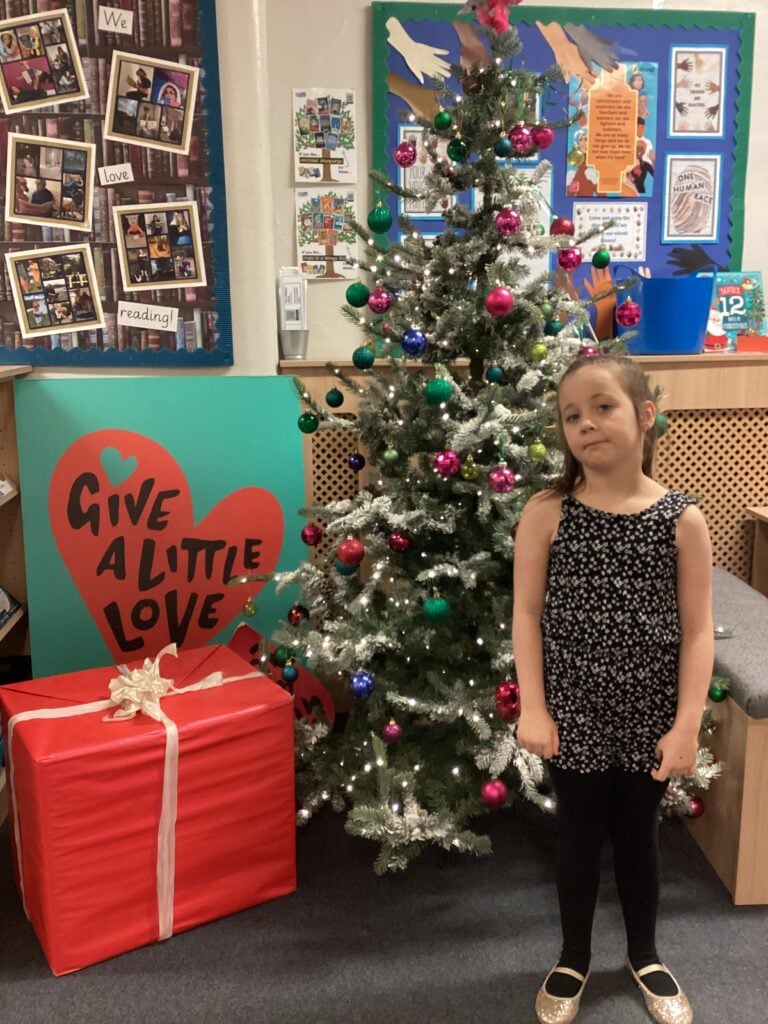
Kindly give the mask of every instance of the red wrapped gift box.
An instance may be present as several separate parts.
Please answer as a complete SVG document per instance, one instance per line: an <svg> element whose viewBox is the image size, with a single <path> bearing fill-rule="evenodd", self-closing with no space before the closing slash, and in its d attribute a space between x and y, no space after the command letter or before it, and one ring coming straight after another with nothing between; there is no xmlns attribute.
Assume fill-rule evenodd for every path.
<svg viewBox="0 0 768 1024"><path fill-rule="evenodd" d="M54 974L61 975L295 890L295 814L292 698L227 647L215 646L164 657L155 678L187 692L171 692L159 699L151 681L139 685L135 718L125 684L141 674L141 662L121 667L125 678L110 685L118 674L114 666L1 687L0 710L6 743L10 793L9 821L17 878L25 908Z"/></svg>

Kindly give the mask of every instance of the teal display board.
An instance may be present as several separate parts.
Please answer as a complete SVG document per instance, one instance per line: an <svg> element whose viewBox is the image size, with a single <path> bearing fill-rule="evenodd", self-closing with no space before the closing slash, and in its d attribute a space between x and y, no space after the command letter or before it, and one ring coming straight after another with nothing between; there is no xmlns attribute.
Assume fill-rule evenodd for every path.
<svg viewBox="0 0 768 1024"><path fill-rule="evenodd" d="M36 677L150 656L171 640L189 648L226 640L243 617L244 602L251 596L258 612L245 620L267 636L292 603L292 594L277 595L269 579L234 587L226 581L240 574L264 576L293 568L304 558L299 510L304 504L302 436L296 427L299 402L289 378L174 379L24 381L15 384L15 393L33 668Z"/></svg>

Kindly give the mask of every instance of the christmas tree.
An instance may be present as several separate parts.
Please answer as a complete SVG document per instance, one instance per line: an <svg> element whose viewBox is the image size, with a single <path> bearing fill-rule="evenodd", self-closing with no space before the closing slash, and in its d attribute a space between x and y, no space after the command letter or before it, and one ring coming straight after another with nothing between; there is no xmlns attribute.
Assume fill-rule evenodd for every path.
<svg viewBox="0 0 768 1024"><path fill-rule="evenodd" d="M377 872L402 868L428 844L479 854L489 852L489 839L472 828L472 818L507 803L516 792L550 812L554 807L542 761L517 745L519 697L511 639L514 529L529 496L552 483L562 463L555 441L552 395L558 377L574 355L597 352L596 339L589 340L589 308L574 298L567 276L582 260L572 222L561 216L543 225L540 183L551 169L545 160L525 175L514 161L546 148L567 123L531 123L532 102L559 78L557 67L538 74L512 65L520 49L517 33L505 22L506 4L495 4L484 29L488 62L450 68L461 86L461 97L439 78L433 84L441 107L432 121L413 116L434 166L417 194L374 172L379 195L394 194L444 211L445 231L430 243L407 218L400 218L401 244L385 237L393 216L381 199L356 231L368 247L360 267L369 277L349 286L344 314L359 325L366 341L353 352L353 364L364 372L362 383L334 367L339 382L320 407L297 381L307 408L298 421L302 431L342 427L349 435L349 465L358 471L369 459L371 483L353 499L309 509L303 540L314 547L324 536L332 541L330 552L280 578L280 587L299 582L303 595L274 640L322 676L343 675L356 701L342 728L298 725L300 821L327 803L348 813L347 830L378 842ZM672 780L666 809L696 814L694 784L705 787L718 769L703 748L696 780ZM531 259L553 252L562 274L557 284L550 273L530 274ZM353 421L336 415L345 388L360 395L359 415ZM393 154L402 167L416 161L416 143L406 138ZM482 204L473 212L456 199L471 187L481 190ZM609 253L598 249L594 265L605 268Z"/></svg>

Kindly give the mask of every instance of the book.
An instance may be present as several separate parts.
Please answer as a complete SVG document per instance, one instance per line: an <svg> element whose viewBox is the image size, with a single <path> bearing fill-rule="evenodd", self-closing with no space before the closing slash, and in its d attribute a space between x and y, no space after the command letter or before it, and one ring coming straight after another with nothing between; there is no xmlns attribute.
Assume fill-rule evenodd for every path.
<svg viewBox="0 0 768 1024"><path fill-rule="evenodd" d="M761 271L719 272L714 275L712 300L707 325L704 347L705 352L736 351L738 336L762 336L768 334L768 328L766 324L765 301Z"/></svg>

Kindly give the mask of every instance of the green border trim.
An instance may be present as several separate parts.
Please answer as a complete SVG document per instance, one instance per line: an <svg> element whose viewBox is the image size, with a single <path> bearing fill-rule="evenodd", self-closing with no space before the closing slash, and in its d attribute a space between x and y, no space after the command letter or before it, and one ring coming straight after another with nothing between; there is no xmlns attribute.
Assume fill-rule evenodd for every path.
<svg viewBox="0 0 768 1024"><path fill-rule="evenodd" d="M550 7L521 7L509 9L510 23L552 22L590 25L653 26L669 28L728 29L737 31L740 39L737 54L738 73L734 135L732 186L729 202L728 270L741 270L744 235L745 193L754 51L755 13L667 10L652 11L619 9ZM373 77L371 123L372 166L386 173L388 161L387 144L388 128L386 75L387 71L387 44L386 21L391 16L433 21L457 20L460 7L444 4L375 0L372 4L372 69ZM465 15L460 20L472 21L472 15Z"/></svg>

